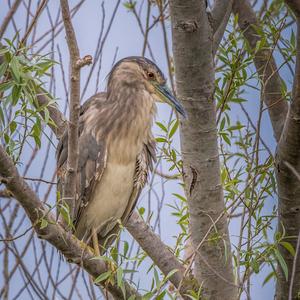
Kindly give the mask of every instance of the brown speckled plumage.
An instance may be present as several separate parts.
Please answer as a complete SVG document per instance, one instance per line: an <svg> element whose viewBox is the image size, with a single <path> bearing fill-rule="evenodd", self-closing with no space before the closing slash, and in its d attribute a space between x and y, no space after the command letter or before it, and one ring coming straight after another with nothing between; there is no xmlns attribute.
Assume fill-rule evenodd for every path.
<svg viewBox="0 0 300 300"><path fill-rule="evenodd" d="M107 220L95 221L90 221L94 216L93 206L98 208L102 205L91 204L96 201L108 202L112 199L102 199L100 194L109 195L110 191L115 198L113 189L105 191L107 185L101 185L101 181L109 182L114 180L113 173L108 169L120 166L120 178L124 178L124 171L128 165L128 176L131 176L133 166L133 177L124 180L130 190L130 196L128 200L122 199L124 207L120 218L122 222L126 222L137 201L139 195L146 182L155 159L155 143L151 130L153 120L156 110L154 95L151 87L147 85L144 75L147 70L155 73L159 82L165 81L161 72L153 63L145 59L133 57L125 59L116 64L109 76L107 89L107 93L100 93L93 96L81 106L79 133L79 160L77 174L77 198L74 204L63 198L63 188L67 157L68 136L66 131L57 148L58 176L58 189L59 193L70 208L71 217L75 228L74 232L80 239L89 240L91 232L91 227L97 225L98 237L101 244L118 226L113 216ZM115 188L124 183L122 182L115 182Z"/></svg>

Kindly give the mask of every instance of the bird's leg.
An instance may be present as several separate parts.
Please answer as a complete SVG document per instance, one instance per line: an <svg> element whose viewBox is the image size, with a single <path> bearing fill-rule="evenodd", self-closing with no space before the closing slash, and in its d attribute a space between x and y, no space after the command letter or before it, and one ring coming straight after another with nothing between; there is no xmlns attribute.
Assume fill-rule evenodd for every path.
<svg viewBox="0 0 300 300"><path fill-rule="evenodd" d="M93 226L92 228L92 239L94 251L96 256L100 256L100 252L99 245L98 237L96 229Z"/></svg>

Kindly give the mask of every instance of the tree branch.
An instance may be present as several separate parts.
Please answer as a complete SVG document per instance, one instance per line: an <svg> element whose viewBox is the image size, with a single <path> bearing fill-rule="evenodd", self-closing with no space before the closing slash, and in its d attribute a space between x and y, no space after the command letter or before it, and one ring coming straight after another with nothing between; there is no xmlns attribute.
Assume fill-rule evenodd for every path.
<svg viewBox="0 0 300 300"><path fill-rule="evenodd" d="M285 0L286 4L288 5L295 15L298 20L300 17L300 2L297 0Z"/></svg>
<svg viewBox="0 0 300 300"><path fill-rule="evenodd" d="M190 273L188 277L184 277L185 267L179 262L171 251L167 246L163 244L159 237L152 230L142 219L137 212L133 212L126 225L127 229L142 248L149 256L163 273L165 275L169 274L172 270L178 270L175 274L170 277L170 281L176 288L180 288L180 293L184 299L191 299L185 296L189 290L198 290L199 286L194 277Z"/></svg>
<svg viewBox="0 0 300 300"><path fill-rule="evenodd" d="M19 6L22 1L20 0L15 0L13 4L7 14L3 20L3 21L0 27L0 38L1 40L5 32L7 27L13 16L17 10Z"/></svg>
<svg viewBox="0 0 300 300"><path fill-rule="evenodd" d="M24 209L39 237L49 242L55 247L66 257L69 262L75 263L81 266L90 274L94 277L96 277L108 270L105 262L100 259L94 259L94 254L86 245L81 242L74 236L67 232L59 225L57 223L55 218L48 208L44 206L35 193L27 184L19 174L12 161L1 145L0 147L0 174L2 177L2 181L18 201ZM123 299L121 288L109 284L105 286L116 299ZM136 299L141 299L140 295L128 284L126 284L126 291L128 296L133 295L137 297ZM43 219L47 222L47 226L41 229L41 220Z"/></svg>
<svg viewBox="0 0 300 300"><path fill-rule="evenodd" d="M76 178L79 152L78 139L79 118L80 110L80 66L77 64L80 60L79 50L76 39L75 33L72 25L68 2L68 0L60 0L63 20L65 28L67 42L70 56L71 72L70 95L70 114L68 126L68 149L67 168L66 181L63 192L63 197L68 204L70 209L71 215L72 217L74 214L74 201L76 190Z"/></svg>
<svg viewBox="0 0 300 300"><path fill-rule="evenodd" d="M63 134L68 123L64 116L60 111L58 108L56 103L54 104L50 104L49 106L50 99L44 91L39 91L42 93L37 94L37 98L39 105L39 106L43 106L47 107L50 116L53 121L54 125L50 124L49 125L49 126L54 133L57 138L60 139ZM40 113L43 115L43 112Z"/></svg>
<svg viewBox="0 0 300 300"><path fill-rule="evenodd" d="M186 194L189 206L191 239L194 250L198 247L212 223L222 214L220 221L216 223L216 232L210 233L208 237L195 255L195 276L199 283L203 282L205 292L203 297L211 299L235 299L238 291L234 285L230 285L216 277L215 271L229 282L234 283L231 253L231 248L226 217L222 215L225 209L222 187L220 179L220 166L217 137L216 122L216 110L214 100L214 76L213 49L213 40L211 26L206 10L205 1L194 0L187 2L180 0L171 0L170 5L172 24L173 43L177 89L179 99L181 99L189 118L181 124L181 144L184 166L184 177ZM212 234L217 234L219 238L214 245L208 242ZM204 263L203 259L209 264L210 268ZM227 248L226 252L224 244Z"/></svg>
<svg viewBox="0 0 300 300"><path fill-rule="evenodd" d="M49 0L43 0L39 5L35 14L31 22L20 43L23 47L25 45L30 34L39 17L45 6L48 1Z"/></svg>
<svg viewBox="0 0 300 300"><path fill-rule="evenodd" d="M231 14L232 8L233 0L216 0L213 7L210 18L214 34L213 52L216 53L223 36L229 19Z"/></svg>
<svg viewBox="0 0 300 300"><path fill-rule="evenodd" d="M214 2L214 6L212 10L211 15L210 21L213 29L213 31L215 34L222 23L225 17L228 13L228 11L231 12L232 2L234 1L230 0L217 0Z"/></svg>
<svg viewBox="0 0 300 300"><path fill-rule="evenodd" d="M277 70L277 66L273 57L272 50L267 45L262 49L258 50L254 55L254 63L257 71L261 79L262 85L262 94L263 100L268 108L269 113L274 133L275 139L279 141L284 125L288 109L288 104L281 92L282 80ZM238 23L241 30L250 47L253 51L260 40L261 39L256 29L260 26L255 14L248 0L234 0L233 8L233 12L238 15Z"/></svg>

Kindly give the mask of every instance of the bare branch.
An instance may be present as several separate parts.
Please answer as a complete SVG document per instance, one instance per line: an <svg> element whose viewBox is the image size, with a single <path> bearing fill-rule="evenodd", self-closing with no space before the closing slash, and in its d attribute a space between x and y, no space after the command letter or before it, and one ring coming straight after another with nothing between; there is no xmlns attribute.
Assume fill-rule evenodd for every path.
<svg viewBox="0 0 300 300"><path fill-rule="evenodd" d="M19 6L22 1L20 0L15 0L8 13L3 20L3 21L0 27L0 39L2 38L7 28L7 27L13 16L17 10Z"/></svg>
<svg viewBox="0 0 300 300"><path fill-rule="evenodd" d="M57 104L50 104L49 106L50 98L44 93L40 93L42 94L37 94L37 97L39 105L42 106L47 107L49 114L55 125L49 124L49 126L52 130L58 139L59 138L63 135L67 122L64 116L59 110L57 106Z"/></svg>
<svg viewBox="0 0 300 300"><path fill-rule="evenodd" d="M60 0L67 41L70 57L71 72L70 93L70 114L68 128L68 150L67 167L66 184L65 182L63 197L70 200L67 201L70 207L71 215L73 215L74 205L74 199L76 191L76 172L78 164L78 157L79 153L78 138L79 116L80 112L80 66L77 65L80 60L80 56L75 34L71 19L68 2L68 0Z"/></svg>
<svg viewBox="0 0 300 300"><path fill-rule="evenodd" d="M38 7L36 12L29 26L22 39L20 44L23 45L25 45L28 38L38 19L45 6L48 1L49 0L43 0Z"/></svg>
<svg viewBox="0 0 300 300"><path fill-rule="evenodd" d="M216 53L223 36L229 19L231 14L232 8L233 0L225 0L227 1L220 0L216 0L214 4L214 6L211 13L211 18L210 18L214 34L213 52Z"/></svg>
<svg viewBox="0 0 300 300"><path fill-rule="evenodd" d="M214 34L215 34L223 22L226 17L228 20L228 11L230 15L233 0L217 0L215 1L214 2L214 6L211 12L211 15L210 22L213 29Z"/></svg>
<svg viewBox="0 0 300 300"><path fill-rule="evenodd" d="M20 176L12 161L1 145L0 148L0 176L2 176L8 190L10 190L24 209L39 237L47 241L59 250L66 258L70 262L75 263L81 266L90 274L94 277L96 277L107 271L106 263L100 259L96 259L91 249L86 245L81 242L74 236L64 230L61 226L57 224L55 218L48 208L44 206L35 193ZM109 284L105 286L116 299L123 299L122 290L116 286ZM140 295L128 284L126 284L126 291L128 296L133 295L140 299ZM42 218L47 222L47 226L42 228L40 227Z"/></svg>

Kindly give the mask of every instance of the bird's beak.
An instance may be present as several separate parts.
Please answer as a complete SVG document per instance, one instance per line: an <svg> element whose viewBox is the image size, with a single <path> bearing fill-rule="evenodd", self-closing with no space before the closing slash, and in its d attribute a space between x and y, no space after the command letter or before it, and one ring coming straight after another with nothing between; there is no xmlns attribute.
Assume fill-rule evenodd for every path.
<svg viewBox="0 0 300 300"><path fill-rule="evenodd" d="M175 97L167 86L166 84L161 85L157 84L158 85L155 85L156 90L159 97L162 102L166 102L170 104L171 106L175 108L175 110L185 118L187 117L187 115L183 107L180 103Z"/></svg>

